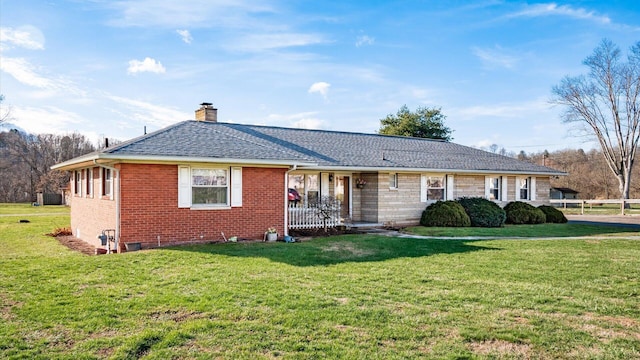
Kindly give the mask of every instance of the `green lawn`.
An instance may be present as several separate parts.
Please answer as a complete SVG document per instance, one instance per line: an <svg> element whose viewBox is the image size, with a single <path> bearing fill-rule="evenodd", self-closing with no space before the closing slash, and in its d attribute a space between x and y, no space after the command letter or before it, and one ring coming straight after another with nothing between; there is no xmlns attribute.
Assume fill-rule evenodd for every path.
<svg viewBox="0 0 640 360"><path fill-rule="evenodd" d="M489 228L467 227L456 228L446 227L424 227L420 226L405 228L405 232L411 234L426 236L443 237L536 237L534 238L556 237L597 236L640 236L638 231L631 231L631 229L612 226L580 225L576 224L538 224L536 225L506 225L500 228Z"/></svg>
<svg viewBox="0 0 640 360"><path fill-rule="evenodd" d="M317 239L301 243L244 243L178 247L114 255L84 256L60 246L55 239L41 235L68 223L68 215L29 216L30 223L17 223L23 217L1 216L0 226L0 358L48 359L109 358L123 359L212 358L338 358L355 359L398 358L612 358L640 358L640 240L590 238L578 240L434 240L355 235Z"/></svg>

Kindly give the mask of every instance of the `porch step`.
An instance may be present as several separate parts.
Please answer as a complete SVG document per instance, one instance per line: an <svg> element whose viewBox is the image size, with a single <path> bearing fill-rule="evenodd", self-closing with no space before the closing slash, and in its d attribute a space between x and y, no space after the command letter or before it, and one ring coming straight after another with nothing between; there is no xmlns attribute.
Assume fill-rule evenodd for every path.
<svg viewBox="0 0 640 360"><path fill-rule="evenodd" d="M354 230L364 230L381 229L384 227L384 223L371 223L355 222L350 225L350 228Z"/></svg>

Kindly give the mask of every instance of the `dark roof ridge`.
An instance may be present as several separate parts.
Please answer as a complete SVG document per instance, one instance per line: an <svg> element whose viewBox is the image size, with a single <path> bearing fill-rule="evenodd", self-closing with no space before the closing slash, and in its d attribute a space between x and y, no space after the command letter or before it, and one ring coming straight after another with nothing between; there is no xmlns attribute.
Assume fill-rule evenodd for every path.
<svg viewBox="0 0 640 360"><path fill-rule="evenodd" d="M246 124L239 123L219 122L209 122L213 124L218 124L247 127L266 128L287 130L296 131L300 131L319 132L339 134L356 135L361 135L377 137L384 137L404 139L409 139L421 141L448 142L448 141L440 139L424 138L405 136L397 135L393 135L373 133L368 133L349 131L337 130L315 129L296 128L281 126L268 125Z"/></svg>

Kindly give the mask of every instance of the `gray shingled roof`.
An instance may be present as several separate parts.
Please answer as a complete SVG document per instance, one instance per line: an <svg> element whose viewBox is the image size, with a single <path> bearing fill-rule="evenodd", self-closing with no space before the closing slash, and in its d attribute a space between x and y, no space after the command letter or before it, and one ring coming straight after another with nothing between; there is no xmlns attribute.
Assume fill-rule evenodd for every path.
<svg viewBox="0 0 640 360"><path fill-rule="evenodd" d="M307 162L316 163L318 167L365 168L384 168L397 169L404 168L433 170L437 169L450 170L492 172L510 172L562 174L560 171L454 143L437 140L370 134L298 129L264 126L194 121L186 121L102 151L110 155L184 157L242 159L246 160Z"/></svg>

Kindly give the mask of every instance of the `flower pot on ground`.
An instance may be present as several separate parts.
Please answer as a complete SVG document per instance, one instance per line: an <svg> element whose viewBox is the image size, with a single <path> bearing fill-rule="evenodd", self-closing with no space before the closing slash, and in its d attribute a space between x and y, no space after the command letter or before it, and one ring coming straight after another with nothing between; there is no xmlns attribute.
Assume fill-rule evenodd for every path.
<svg viewBox="0 0 640 360"><path fill-rule="evenodd" d="M274 227L269 227L265 233L265 240L268 241L276 241L278 237L277 229Z"/></svg>
<svg viewBox="0 0 640 360"><path fill-rule="evenodd" d="M278 234L276 233L267 233L266 236L266 240L269 241L276 241L278 237Z"/></svg>

